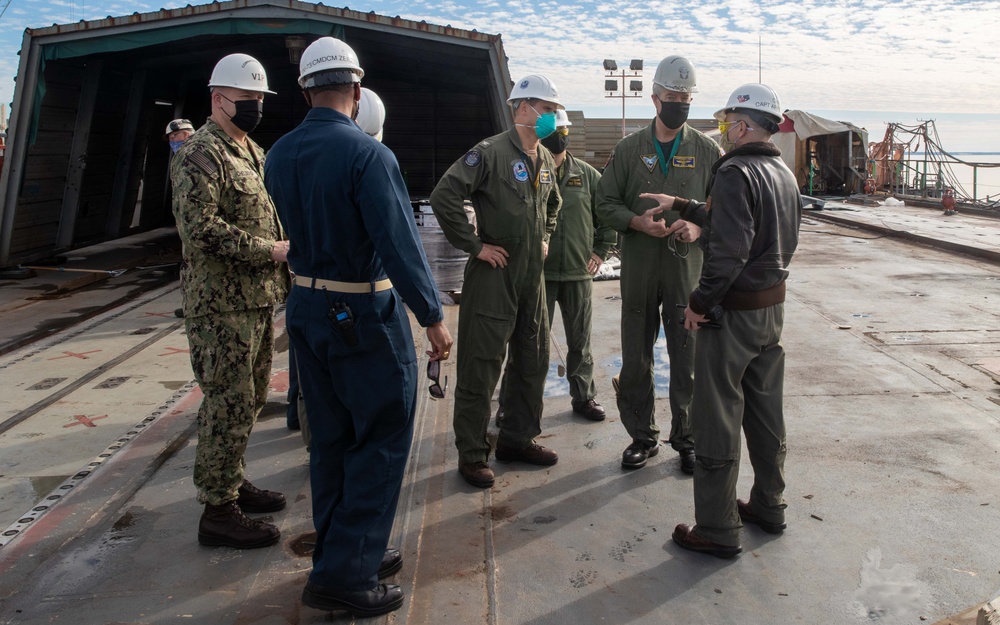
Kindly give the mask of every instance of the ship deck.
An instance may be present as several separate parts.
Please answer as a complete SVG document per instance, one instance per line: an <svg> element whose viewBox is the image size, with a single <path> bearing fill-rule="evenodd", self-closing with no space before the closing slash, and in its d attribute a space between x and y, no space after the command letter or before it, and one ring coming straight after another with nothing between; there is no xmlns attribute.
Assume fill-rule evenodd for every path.
<svg viewBox="0 0 1000 625"><path fill-rule="evenodd" d="M806 211L786 302L787 531L779 537L744 527L742 556L728 561L680 550L669 538L675 524L694 522L691 482L668 447L641 470L625 472L618 461L629 440L614 406L611 378L621 366L619 282L595 282L593 347L599 400L609 409L608 420L595 424L572 414L566 381L557 375L559 352L553 349L540 442L561 454L552 468L496 463L496 486L475 490L459 478L451 424L452 396L435 402L420 388L415 437L392 538L404 554L404 567L392 580L407 592L402 610L370 622L419 624L704 623L735 624L973 623L970 609L996 596L1000 587L1000 323L1000 221L962 214L948 217L928 208L857 206L830 201L822 211ZM191 479L199 392L188 362L177 281L148 259L170 234L156 233L123 250L121 245L80 252L68 264L101 269L132 268L121 276L46 273L0 287L0 377L0 623L165 624L297 624L330 622L329 615L300 605L299 597L309 571L310 495L307 454L299 434L284 428L287 350L283 311L278 310L271 397L254 431L247 454L247 474L259 486L284 492L290 506L268 517L282 529L282 541L273 547L249 551L200 547L195 537L200 508ZM666 420L669 367L662 338L656 348L657 415ZM744 450L738 493L746 498L753 473ZM458 307L446 307L446 322L456 335ZM558 317L552 333L560 348L565 344ZM424 336L417 331L417 351L425 368ZM98 279L88 290L68 283ZM455 380L453 359L441 373Z"/></svg>

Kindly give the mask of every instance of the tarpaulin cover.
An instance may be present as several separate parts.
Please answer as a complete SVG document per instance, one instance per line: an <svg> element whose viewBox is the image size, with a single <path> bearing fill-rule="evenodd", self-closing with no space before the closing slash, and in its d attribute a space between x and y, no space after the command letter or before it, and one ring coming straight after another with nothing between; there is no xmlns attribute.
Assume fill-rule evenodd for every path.
<svg viewBox="0 0 1000 625"><path fill-rule="evenodd" d="M784 112L785 119L779 126L779 132L772 136L772 142L781 150L781 158L795 174L800 185L805 185L808 180L809 162L807 140L813 137L849 132L856 133L860 138L861 146L867 146L868 134L866 130L850 123L831 120L800 110L789 110Z"/></svg>
<svg viewBox="0 0 1000 625"><path fill-rule="evenodd" d="M800 140L804 140L814 136L833 134L842 132L853 131L862 136L867 145L867 131L852 124L823 118L800 110L789 110L783 114L792 122L794 131ZM786 126L782 123L781 130L785 130Z"/></svg>

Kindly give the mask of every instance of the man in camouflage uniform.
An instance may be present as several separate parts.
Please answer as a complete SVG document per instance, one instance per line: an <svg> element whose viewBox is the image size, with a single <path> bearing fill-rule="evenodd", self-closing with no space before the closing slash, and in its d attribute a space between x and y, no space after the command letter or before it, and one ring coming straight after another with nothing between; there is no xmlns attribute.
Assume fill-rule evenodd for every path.
<svg viewBox="0 0 1000 625"><path fill-rule="evenodd" d="M497 439L496 459L549 466L559 461L556 453L534 442L540 431L544 385L548 369L548 331L543 278L543 263L561 202L554 176L555 166L550 152L539 144L539 138L555 132L555 111L562 107L555 86L543 76L531 75L516 83L508 100L514 116L514 128L480 142L445 172L430 196L432 209L450 243L469 254L459 314L457 378L455 394L454 424L461 476L471 485L486 489L494 484L494 474L487 461L491 448L486 436L491 412L490 400L498 382L505 353L509 357L503 401L506 413ZM463 207L469 197L476 212L477 231L469 222Z"/></svg>
<svg viewBox="0 0 1000 625"><path fill-rule="evenodd" d="M258 489L244 479L244 454L253 425L267 398L272 356L274 305L285 300L289 284L285 262L289 245L283 238L277 215L263 184L264 151L246 135L259 123L264 93L269 93L264 69L254 58L236 53L218 61L210 81L212 114L205 124L179 148L170 166L174 194L173 210L183 245L182 281L184 314L193 370L204 397L198 416L198 437L194 473L199 502L206 504L199 526L199 542L204 545L255 548L274 544L281 536L276 526L247 518L243 512L274 512L286 506L282 494Z"/></svg>
<svg viewBox="0 0 1000 625"><path fill-rule="evenodd" d="M653 369L653 351L661 321L668 351L670 372L669 393L671 416L669 443L680 455L682 472L692 475L695 467L695 446L689 413L693 384L694 339L681 327L683 306L697 282L702 262L702 251L692 243L701 233L697 226L682 219L676 211L659 211L656 201L643 197L647 192L680 195L701 201L706 198L713 164L721 154L716 143L686 123L693 92L697 92L694 69L688 60L675 55L662 59L654 75L652 99L658 115L648 127L627 136L617 144L598 184L596 208L599 220L623 234L621 277L622 313L622 371L614 381L621 420L633 442L622 453L621 466L627 469L639 469L658 452L659 428L655 421L655 389Z"/></svg>

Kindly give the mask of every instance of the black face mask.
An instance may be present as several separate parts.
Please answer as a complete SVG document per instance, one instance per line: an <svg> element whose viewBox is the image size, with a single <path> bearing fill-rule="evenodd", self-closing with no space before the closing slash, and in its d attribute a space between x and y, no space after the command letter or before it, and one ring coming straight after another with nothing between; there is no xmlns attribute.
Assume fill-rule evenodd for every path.
<svg viewBox="0 0 1000 625"><path fill-rule="evenodd" d="M262 116L262 101L257 99L249 100L241 100L235 101L225 98L234 104L236 112L230 119L237 128L247 133L252 132L257 126L261 120Z"/></svg>
<svg viewBox="0 0 1000 625"><path fill-rule="evenodd" d="M667 128L672 130L680 128L687 120L689 115L690 103L670 102L661 102L660 110L658 114L658 118Z"/></svg>
<svg viewBox="0 0 1000 625"><path fill-rule="evenodd" d="M540 143L548 149L554 154L558 154L566 151L569 141L569 136L557 133L553 133L552 135L540 140Z"/></svg>

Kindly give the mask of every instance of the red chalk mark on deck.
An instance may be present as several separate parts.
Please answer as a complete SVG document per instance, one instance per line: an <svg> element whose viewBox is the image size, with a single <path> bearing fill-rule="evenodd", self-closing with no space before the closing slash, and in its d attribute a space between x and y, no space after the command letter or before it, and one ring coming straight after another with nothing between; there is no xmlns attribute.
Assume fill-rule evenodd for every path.
<svg viewBox="0 0 1000 625"><path fill-rule="evenodd" d="M92 350L86 352L78 353L66 351L62 352L65 355L53 358L49 358L48 360L53 360L71 357L74 357L82 359L88 359L87 354L95 353L103 350L98 349Z"/></svg>
<svg viewBox="0 0 1000 625"><path fill-rule="evenodd" d="M289 387L289 375L287 371L280 371L275 373L272 373L269 385L270 390L277 393L287 392Z"/></svg>
<svg viewBox="0 0 1000 625"><path fill-rule="evenodd" d="M108 415L103 415L90 418L84 415L73 415L73 417L78 422L67 424L62 427L67 428L82 424L87 427L93 428L98 426L92 422L100 419L107 418Z"/></svg>
<svg viewBox="0 0 1000 625"><path fill-rule="evenodd" d="M47 512L22 531L18 541L10 543L4 547L0 559L0 575L5 574L16 564L29 557L41 541L57 534L64 524L70 528L68 532L75 532L79 526L77 517L81 507L73 491L80 492L80 486L71 491ZM149 429L155 432L151 442L126 447L111 460L127 467L137 461L147 464L151 446L155 447L166 439L162 438L171 419L189 413L193 419L203 395L199 387L195 386L190 392L177 402L169 412L164 415L168 419L159 419L153 423ZM95 481L102 481L103 477L96 477Z"/></svg>
<svg viewBox="0 0 1000 625"><path fill-rule="evenodd" d="M189 349L183 349L171 347L167 347L166 349L169 350L165 353L157 355L160 356L166 356L178 354L183 353L189 353Z"/></svg>

